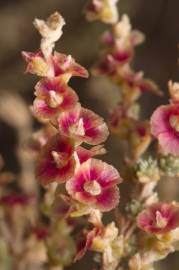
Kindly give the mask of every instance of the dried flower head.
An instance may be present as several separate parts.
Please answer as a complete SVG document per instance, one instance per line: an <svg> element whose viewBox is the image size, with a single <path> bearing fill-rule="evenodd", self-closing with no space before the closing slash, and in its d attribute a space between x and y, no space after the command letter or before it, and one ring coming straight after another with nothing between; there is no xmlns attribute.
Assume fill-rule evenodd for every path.
<svg viewBox="0 0 179 270"><path fill-rule="evenodd" d="M55 45L55 43L61 36L63 32L62 33L62 29L65 24L65 22L62 16L57 12L54 12L45 22L44 20L36 19L34 21L34 25L42 36L41 43L41 50L46 59L50 56Z"/></svg>

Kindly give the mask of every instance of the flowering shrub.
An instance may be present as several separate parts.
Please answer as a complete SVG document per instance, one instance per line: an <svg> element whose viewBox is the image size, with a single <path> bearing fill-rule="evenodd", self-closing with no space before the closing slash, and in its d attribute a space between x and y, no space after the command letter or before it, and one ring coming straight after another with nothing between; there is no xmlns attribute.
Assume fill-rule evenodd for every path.
<svg viewBox="0 0 179 270"><path fill-rule="evenodd" d="M169 82L170 104L161 106L154 111L150 121L140 119L140 108L139 97L146 92L161 95L161 91L155 83L149 79L144 78L143 72L133 70L131 63L135 55L135 47L144 41L144 35L139 31L133 30L128 16L124 15L119 19L116 0L93 0L87 4L85 11L87 19L91 21L97 20L111 24L111 29L105 32L102 38L102 47L99 59L92 69L92 75L97 76L105 76L119 88L119 100L109 116L107 125L102 117L89 109L82 107L77 94L69 85L71 77L75 76L83 78L88 78L88 71L74 60L71 55L67 55L54 51L55 43L62 35L62 29L65 23L63 18L57 11L46 20L35 19L34 25L41 35L40 49L36 52L23 52L22 54L27 64L26 72L39 76L40 80L36 84L34 93L35 97L31 110L33 114L42 125L41 129L34 133L28 143L28 152L33 156L35 163L35 178L41 190L34 192L25 191L19 186L20 192L13 190L12 182L16 176L3 170L3 160L0 158L0 211L1 215L0 226L0 249L4 255L0 265L5 269L42 269L61 270L80 259L90 250L94 252L94 270L154 270L154 264L176 250L179 239L179 205L176 201L168 202L161 202L156 188L163 176L175 178L179 175L179 84ZM119 172L112 166L96 157L107 152L102 144L107 140L109 134L108 127L110 131L118 137L119 141L125 141L127 148L124 158L124 165ZM120 204L119 184L129 182L130 187L125 197L129 199ZM110 212L111 222L105 222L106 212ZM153 149L151 143L157 141L158 147ZM153 150L150 156L149 147Z"/></svg>

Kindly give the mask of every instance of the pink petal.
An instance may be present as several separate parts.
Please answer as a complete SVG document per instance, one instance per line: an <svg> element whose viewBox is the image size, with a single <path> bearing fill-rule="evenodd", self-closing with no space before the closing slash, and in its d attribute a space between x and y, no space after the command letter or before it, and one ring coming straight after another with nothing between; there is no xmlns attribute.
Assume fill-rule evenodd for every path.
<svg viewBox="0 0 179 270"><path fill-rule="evenodd" d="M159 142L159 143L161 147L162 152L166 155L167 154L172 154L174 156L178 156L179 154L179 138L175 133L171 132L166 132L159 134L158 138Z"/></svg>
<svg viewBox="0 0 179 270"><path fill-rule="evenodd" d="M103 193L98 196L97 195L95 206L102 211L109 211L116 207L119 203L119 190L117 186L114 186L103 190Z"/></svg>
<svg viewBox="0 0 179 270"><path fill-rule="evenodd" d="M163 105L165 106L160 106L160 107L156 109L152 115L151 120L151 131L153 135L153 136L157 137L160 134L164 132L168 132L169 128L169 123L168 125L169 119L169 111L170 105Z"/></svg>
<svg viewBox="0 0 179 270"><path fill-rule="evenodd" d="M109 132L107 126L102 118L90 110L84 109L82 109L81 114L82 120L83 118L84 127L85 131L84 142L94 145L100 144L106 140L109 134Z"/></svg>

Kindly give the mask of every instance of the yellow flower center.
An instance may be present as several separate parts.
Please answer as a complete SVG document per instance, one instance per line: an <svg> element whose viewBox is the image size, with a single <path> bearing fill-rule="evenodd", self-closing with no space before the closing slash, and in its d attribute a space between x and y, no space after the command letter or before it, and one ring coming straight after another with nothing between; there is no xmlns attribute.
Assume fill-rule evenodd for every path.
<svg viewBox="0 0 179 270"><path fill-rule="evenodd" d="M63 101L63 97L55 92L54 90L50 90L49 92L48 103L51 108L57 108Z"/></svg>
<svg viewBox="0 0 179 270"><path fill-rule="evenodd" d="M158 228L165 228L166 224L167 226L167 221L165 217L164 218L158 210L156 213L156 224Z"/></svg>
<svg viewBox="0 0 179 270"><path fill-rule="evenodd" d="M84 190L93 196L96 196L100 194L101 192L101 187L99 183L95 180L91 181L87 181L84 185Z"/></svg>
<svg viewBox="0 0 179 270"><path fill-rule="evenodd" d="M179 116L177 115L172 115L171 117L170 115L169 122L172 128L176 130L178 133L179 131Z"/></svg>

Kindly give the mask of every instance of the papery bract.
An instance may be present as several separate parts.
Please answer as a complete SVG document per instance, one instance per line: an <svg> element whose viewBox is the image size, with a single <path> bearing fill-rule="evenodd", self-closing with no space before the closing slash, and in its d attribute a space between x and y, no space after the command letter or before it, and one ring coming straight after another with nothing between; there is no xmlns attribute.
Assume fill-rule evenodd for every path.
<svg viewBox="0 0 179 270"><path fill-rule="evenodd" d="M73 156L74 150L74 143L71 139L64 136L58 135L56 135L51 138L46 145L42 148L37 161L36 172L36 177L39 182L41 182L41 184L46 185L53 182L63 183L67 180L73 175L75 167L75 160Z"/></svg>
<svg viewBox="0 0 179 270"><path fill-rule="evenodd" d="M115 168L108 164L99 160L94 159L90 159L81 165L79 169L72 179L69 180L66 184L66 188L69 194L75 199L87 205L98 209L102 211L109 211L117 205L119 201L119 191L117 185L119 183L122 181L119 174Z"/></svg>
<svg viewBox="0 0 179 270"><path fill-rule="evenodd" d="M140 228L148 233L157 234L165 234L169 232L179 226L179 207L171 204L163 203L155 203L144 210L138 215L137 219L137 223L139 227Z"/></svg>

